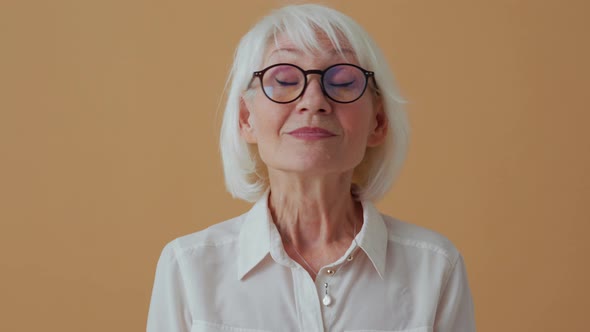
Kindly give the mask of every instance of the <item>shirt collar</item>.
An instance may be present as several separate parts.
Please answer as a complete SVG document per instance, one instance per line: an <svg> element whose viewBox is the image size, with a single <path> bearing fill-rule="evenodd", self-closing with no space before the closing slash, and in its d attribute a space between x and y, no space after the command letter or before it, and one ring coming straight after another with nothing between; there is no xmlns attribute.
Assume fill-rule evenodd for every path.
<svg viewBox="0 0 590 332"><path fill-rule="evenodd" d="M268 207L268 197L269 191L267 191L255 204L246 215L239 234L237 260L237 276L240 280L258 264L270 251L270 235L272 220ZM388 240L386 227L384 222L382 216L370 201L363 201L363 226L357 235L356 239L358 244L368 256L381 278L383 278L385 268L387 244Z"/></svg>
<svg viewBox="0 0 590 332"><path fill-rule="evenodd" d="M387 246L388 242L388 232L381 214L370 201L362 201L363 211L363 226L356 238L358 244L368 256L379 275L383 279L385 270Z"/></svg>
<svg viewBox="0 0 590 332"><path fill-rule="evenodd" d="M240 280L252 269L269 253L270 243L270 226L272 220L269 214L268 203L268 190L255 204L246 215L239 233L237 271Z"/></svg>

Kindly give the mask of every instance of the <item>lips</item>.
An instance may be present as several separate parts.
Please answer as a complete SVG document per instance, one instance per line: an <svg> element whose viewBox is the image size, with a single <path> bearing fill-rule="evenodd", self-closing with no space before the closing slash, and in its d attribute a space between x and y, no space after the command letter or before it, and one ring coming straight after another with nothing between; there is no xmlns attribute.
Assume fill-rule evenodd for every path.
<svg viewBox="0 0 590 332"><path fill-rule="evenodd" d="M336 135L329 130L317 127L302 127L287 133L290 135L299 138L306 139L315 139L331 137Z"/></svg>

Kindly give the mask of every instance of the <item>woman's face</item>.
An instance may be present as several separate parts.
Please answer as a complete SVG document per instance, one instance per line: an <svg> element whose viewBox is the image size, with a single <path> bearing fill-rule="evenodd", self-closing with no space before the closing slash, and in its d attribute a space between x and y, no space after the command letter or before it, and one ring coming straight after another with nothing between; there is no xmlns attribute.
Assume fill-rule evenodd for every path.
<svg viewBox="0 0 590 332"><path fill-rule="evenodd" d="M308 77L308 85L303 95L291 103L283 104L276 103L267 98L261 89L260 80L256 79L252 82L253 93L244 97L240 112L240 128L242 137L249 143L256 144L262 161L266 164L270 172L274 170L312 175L343 174L352 171L362 161L367 147L377 146L383 142L387 129L387 120L378 99L374 93L371 81L362 97L352 103L344 104L335 102L323 94L320 83L320 75L310 73ZM304 70L317 69L323 70L334 64L341 63L357 63L348 61L337 53L328 39L322 39L322 53L311 56L296 47L289 39L279 36L277 45L273 44L266 50L264 63L261 69L279 63L288 63L296 65Z"/></svg>

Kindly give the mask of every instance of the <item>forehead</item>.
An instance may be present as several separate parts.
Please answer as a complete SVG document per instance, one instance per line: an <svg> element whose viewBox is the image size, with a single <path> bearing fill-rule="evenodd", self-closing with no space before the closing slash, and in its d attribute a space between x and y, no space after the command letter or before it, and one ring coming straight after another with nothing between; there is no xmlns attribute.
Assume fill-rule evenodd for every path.
<svg viewBox="0 0 590 332"><path fill-rule="evenodd" d="M338 40L338 45L335 45L329 37L321 33L316 33L315 38L309 41L295 41L285 34L277 34L275 38L271 38L267 44L263 62L267 65L272 63L287 62L297 62L302 63L306 62L321 63L325 62L330 63L344 62L357 64L356 56L349 42L342 38Z"/></svg>

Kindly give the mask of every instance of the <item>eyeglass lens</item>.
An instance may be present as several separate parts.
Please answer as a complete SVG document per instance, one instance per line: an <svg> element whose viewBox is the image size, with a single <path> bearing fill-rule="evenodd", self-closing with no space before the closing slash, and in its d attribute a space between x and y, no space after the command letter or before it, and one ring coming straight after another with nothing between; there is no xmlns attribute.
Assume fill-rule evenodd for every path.
<svg viewBox="0 0 590 332"><path fill-rule="evenodd" d="M360 69L351 65L342 64L331 67L322 75L322 85L324 93L330 98L335 101L343 103L347 103L357 100L363 93L366 87L367 79L364 72ZM262 78L262 87L264 92L268 98L276 102L285 103L291 102L300 97L304 91L307 79L304 72L299 68L295 66L287 64L282 64L270 68L265 72Z"/></svg>

